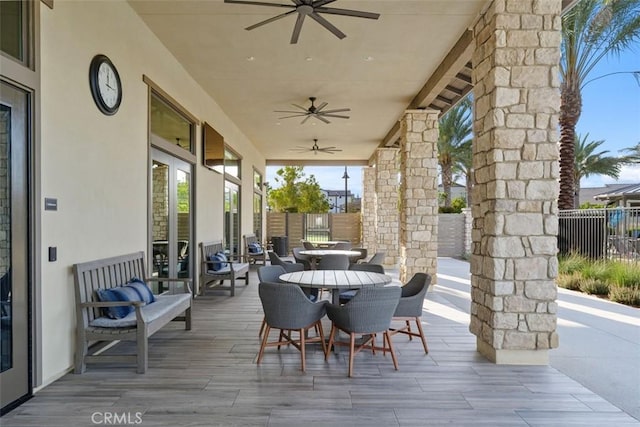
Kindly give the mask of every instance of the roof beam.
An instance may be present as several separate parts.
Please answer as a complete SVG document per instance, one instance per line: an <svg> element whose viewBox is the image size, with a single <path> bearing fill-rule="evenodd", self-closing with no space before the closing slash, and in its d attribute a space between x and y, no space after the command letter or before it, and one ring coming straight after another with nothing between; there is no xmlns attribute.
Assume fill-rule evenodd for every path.
<svg viewBox="0 0 640 427"><path fill-rule="evenodd" d="M420 108L431 104L441 92L445 89L448 84L471 59L473 44L473 34L472 30L467 29L458 40L433 73L426 82L422 88L406 108L408 110ZM388 132L380 145L381 147L393 145L399 137L400 125L398 120Z"/></svg>

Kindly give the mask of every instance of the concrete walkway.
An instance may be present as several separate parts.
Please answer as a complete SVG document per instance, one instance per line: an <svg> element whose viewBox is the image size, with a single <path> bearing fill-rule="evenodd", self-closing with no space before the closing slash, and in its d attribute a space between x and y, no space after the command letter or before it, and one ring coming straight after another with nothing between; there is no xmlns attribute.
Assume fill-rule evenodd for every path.
<svg viewBox="0 0 640 427"><path fill-rule="evenodd" d="M591 390L636 419L640 420L640 310L580 293L560 288L558 298L558 331L560 338L560 346L550 352L551 366ZM469 262L448 258L438 258L438 284L435 288L433 294L441 297L465 313L469 314L470 302L470 283Z"/></svg>

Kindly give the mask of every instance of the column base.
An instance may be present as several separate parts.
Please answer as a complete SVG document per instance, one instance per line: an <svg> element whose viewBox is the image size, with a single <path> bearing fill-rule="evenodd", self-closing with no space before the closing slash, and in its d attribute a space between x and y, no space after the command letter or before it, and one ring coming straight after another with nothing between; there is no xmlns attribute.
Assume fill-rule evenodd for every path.
<svg viewBox="0 0 640 427"><path fill-rule="evenodd" d="M549 365L548 349L532 350L498 349L494 349L492 346L477 338L477 351L490 361L496 364L513 365Z"/></svg>

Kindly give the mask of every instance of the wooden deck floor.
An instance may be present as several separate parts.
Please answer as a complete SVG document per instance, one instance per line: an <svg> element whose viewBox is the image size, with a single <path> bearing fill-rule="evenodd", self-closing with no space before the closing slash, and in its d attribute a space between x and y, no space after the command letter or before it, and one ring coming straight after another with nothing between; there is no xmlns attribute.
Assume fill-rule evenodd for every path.
<svg viewBox="0 0 640 427"><path fill-rule="evenodd" d="M356 356L354 379L347 377L347 354L344 349L325 362L319 346L308 346L306 374L300 371L299 354L294 348L268 348L260 367L254 363L259 348L258 331L262 317L257 291L257 275L251 272L252 284L245 288L242 284L233 299L223 293L196 298L193 331L184 331L179 323L173 324L151 337L149 371L144 375L136 375L134 366L89 365L87 373L80 375L69 374L39 392L34 398L0 419L1 426L88 426L107 423L105 417L118 417L122 424L149 426L301 426L311 424L315 426L419 426L440 425L469 426L608 426L639 425L636 420L574 381L551 367L517 366L496 366L475 353L475 337L468 332L468 315L459 311L437 291L429 293L423 320L431 354L425 355L420 342L397 334L394 338L400 369L395 372L389 355L361 353ZM121 343L111 351L134 351L132 344Z"/></svg>

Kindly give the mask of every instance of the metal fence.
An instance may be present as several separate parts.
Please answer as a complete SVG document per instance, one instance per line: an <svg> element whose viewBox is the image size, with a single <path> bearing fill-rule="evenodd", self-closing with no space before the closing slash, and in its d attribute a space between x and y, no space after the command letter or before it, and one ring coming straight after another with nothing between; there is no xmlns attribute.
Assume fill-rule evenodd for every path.
<svg viewBox="0 0 640 427"><path fill-rule="evenodd" d="M617 259L640 262L640 208L614 208L612 209L592 209L560 211L559 216L558 247L561 256L573 253L577 253L595 260L602 259Z"/></svg>

